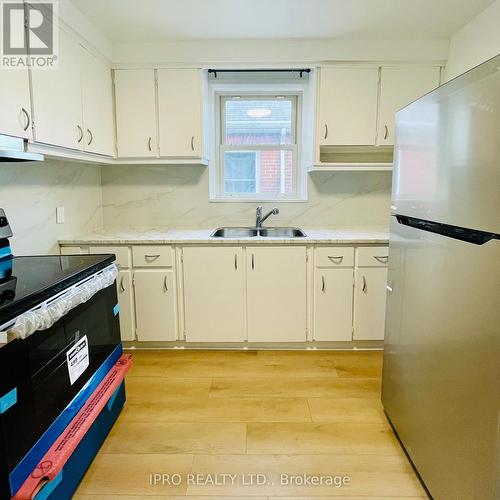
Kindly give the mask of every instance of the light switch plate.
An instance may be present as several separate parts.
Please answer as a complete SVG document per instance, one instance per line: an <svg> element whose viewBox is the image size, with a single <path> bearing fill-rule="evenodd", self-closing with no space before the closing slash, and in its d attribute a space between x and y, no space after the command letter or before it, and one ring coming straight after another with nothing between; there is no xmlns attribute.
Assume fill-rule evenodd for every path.
<svg viewBox="0 0 500 500"><path fill-rule="evenodd" d="M62 206L60 206L56 208L56 223L59 224L63 224L65 221L65 208Z"/></svg>

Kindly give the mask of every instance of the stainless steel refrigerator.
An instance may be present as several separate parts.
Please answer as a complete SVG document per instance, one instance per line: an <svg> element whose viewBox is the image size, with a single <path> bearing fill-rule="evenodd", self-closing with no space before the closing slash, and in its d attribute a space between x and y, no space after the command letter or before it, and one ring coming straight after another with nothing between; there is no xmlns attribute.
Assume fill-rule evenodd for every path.
<svg viewBox="0 0 500 500"><path fill-rule="evenodd" d="M398 436L431 495L437 500L485 500L500 499L500 452L499 437L500 415L500 55L444 85L398 112L392 199L390 248L382 400L386 412Z"/></svg>

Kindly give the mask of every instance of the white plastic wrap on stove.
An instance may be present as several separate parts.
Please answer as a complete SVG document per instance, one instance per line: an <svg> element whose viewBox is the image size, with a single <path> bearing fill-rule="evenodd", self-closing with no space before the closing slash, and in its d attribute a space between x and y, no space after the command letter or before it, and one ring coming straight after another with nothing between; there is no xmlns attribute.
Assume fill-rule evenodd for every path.
<svg viewBox="0 0 500 500"><path fill-rule="evenodd" d="M60 295L20 315L8 326L4 328L4 332L11 336L17 337L23 339L40 330L45 330L49 328L72 309L88 301L99 291L112 285L116 279L118 272L117 266L112 264L84 281L76 284L66 290Z"/></svg>

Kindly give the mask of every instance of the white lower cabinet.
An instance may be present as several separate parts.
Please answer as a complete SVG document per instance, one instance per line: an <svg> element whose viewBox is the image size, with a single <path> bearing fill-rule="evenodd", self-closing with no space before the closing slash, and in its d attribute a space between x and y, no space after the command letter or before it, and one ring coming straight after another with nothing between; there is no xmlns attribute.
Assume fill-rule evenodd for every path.
<svg viewBox="0 0 500 500"><path fill-rule="evenodd" d="M134 282L136 321L136 335L138 341L172 341L177 340L176 329L176 294L173 271L160 269L146 269L142 270L134 270Z"/></svg>
<svg viewBox="0 0 500 500"><path fill-rule="evenodd" d="M315 341L320 342L378 341L384 339L388 248L383 246L318 246L314 248L314 265L308 263L306 246L287 246L257 245L249 247L218 245L192 246L175 249L170 245L119 245L113 246L98 245L94 246L61 246L61 255L84 253L115 253L119 270L117 289L122 340L145 342L170 342L184 339L187 343L278 343ZM176 279L176 251L182 264ZM178 318L180 313L184 334L179 337ZM313 333L308 337L307 327L310 322ZM308 305L312 300L311 319L308 314ZM177 296L182 304L178 311ZM308 272L312 273L309 287Z"/></svg>
<svg viewBox="0 0 500 500"><path fill-rule="evenodd" d="M355 271L354 325L353 340L383 340L384 336L385 322L387 267L380 267L366 268L358 267Z"/></svg>
<svg viewBox="0 0 500 500"><path fill-rule="evenodd" d="M245 330L244 277L243 249L239 247L187 247L182 249L183 259L183 275L185 336L187 342L242 342L246 339Z"/></svg>
<svg viewBox="0 0 500 500"><path fill-rule="evenodd" d="M313 337L315 341L352 341L352 336L353 320L352 316L353 304L353 268L318 268L315 270L314 283L314 314Z"/></svg>
<svg viewBox="0 0 500 500"><path fill-rule="evenodd" d="M132 281L132 272L129 270L120 270L117 279L117 293L119 308L119 315L121 338L124 341L135 341L135 324L134 303Z"/></svg>
<svg viewBox="0 0 500 500"><path fill-rule="evenodd" d="M307 315L307 270L306 247L276 247L262 246L247 248L247 310L248 342L301 342L306 341Z"/></svg>

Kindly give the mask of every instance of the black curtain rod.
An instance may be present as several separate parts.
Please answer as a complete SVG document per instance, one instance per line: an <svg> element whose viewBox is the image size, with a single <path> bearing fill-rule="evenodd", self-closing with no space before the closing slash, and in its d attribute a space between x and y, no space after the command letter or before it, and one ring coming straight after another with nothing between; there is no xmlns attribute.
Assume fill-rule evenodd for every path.
<svg viewBox="0 0 500 500"><path fill-rule="evenodd" d="M310 73L312 69L308 68L304 68L302 69L208 69L208 74L214 74L214 77L217 78L217 73L238 72L298 72L301 78L303 75L303 73Z"/></svg>

